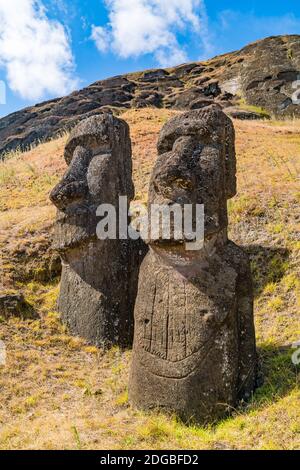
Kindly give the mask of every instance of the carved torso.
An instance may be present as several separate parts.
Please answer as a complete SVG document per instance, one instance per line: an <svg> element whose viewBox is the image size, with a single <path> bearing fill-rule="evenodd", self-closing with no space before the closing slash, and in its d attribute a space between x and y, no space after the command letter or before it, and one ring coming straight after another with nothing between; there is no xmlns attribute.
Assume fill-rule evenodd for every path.
<svg viewBox="0 0 300 470"><path fill-rule="evenodd" d="M192 279L188 279L173 267L160 262L155 252L151 251L142 265L139 294L136 306L135 333L140 353L141 361L150 364L151 371L157 375L178 378L186 377L199 367L199 357L204 362L205 352L210 350L220 329L228 317L236 315L236 272L226 263L219 262L218 270L214 273L209 271L209 266ZM146 279L148 272L151 272L151 279Z"/></svg>

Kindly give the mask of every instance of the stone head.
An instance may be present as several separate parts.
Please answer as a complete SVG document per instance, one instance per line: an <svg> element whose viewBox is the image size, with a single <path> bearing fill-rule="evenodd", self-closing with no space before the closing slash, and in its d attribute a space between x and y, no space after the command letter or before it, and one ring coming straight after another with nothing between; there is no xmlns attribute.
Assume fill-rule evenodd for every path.
<svg viewBox="0 0 300 470"><path fill-rule="evenodd" d="M210 106L205 108L184 113L177 116L167 122L161 131L158 143L158 158L151 179L149 193L149 207L154 204L167 205L179 204L182 208L184 204L203 204L205 213L205 241L219 234L226 233L228 223L227 216L227 200L236 194L236 174L235 135L233 124L229 118L217 106Z"/></svg>
<svg viewBox="0 0 300 470"><path fill-rule="evenodd" d="M58 209L55 239L55 247L61 252L76 247L80 244L96 238L96 228L97 222L96 213L97 207L101 204L111 204L117 207L119 196L127 196L129 201L134 197L134 189L132 180L131 144L128 126L126 122L113 116L110 112L88 118L79 123L73 130L65 147L64 155L68 168L62 179L53 190L50 195L50 199Z"/></svg>

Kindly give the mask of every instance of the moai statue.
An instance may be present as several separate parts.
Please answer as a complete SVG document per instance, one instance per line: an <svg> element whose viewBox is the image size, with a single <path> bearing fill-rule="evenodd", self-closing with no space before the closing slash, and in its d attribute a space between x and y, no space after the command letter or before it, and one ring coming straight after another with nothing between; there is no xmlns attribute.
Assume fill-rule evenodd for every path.
<svg viewBox="0 0 300 470"><path fill-rule="evenodd" d="M163 126L158 143L158 157L151 179L149 193L149 211L153 204L166 205L203 204L205 213L204 222L204 239L202 248L197 250L187 250L186 239L164 239L161 233L157 236L148 236L150 249L141 266L138 292L135 309L135 325L133 355L130 377L129 394L131 403L140 409L153 409L160 408L175 413L186 422L206 423L215 421L224 415L241 400L249 398L255 388L257 359L253 313L253 298L251 272L247 255L227 237L227 200L236 194L236 165L234 128L230 119L217 107L211 106L176 116Z"/></svg>
<svg viewBox="0 0 300 470"><path fill-rule="evenodd" d="M129 240L111 239L97 239L96 228L100 219L96 216L97 208L102 204L110 204L114 206L118 221L119 203L119 196L128 196L128 205L135 195L132 178L131 143L128 126L125 121L118 119L111 114L102 114L85 119L72 131L65 148L65 160L69 166L61 181L53 190L50 196L51 201L57 206L58 210L54 240L54 247L60 253L62 261L62 276L58 308L71 333L85 338L92 344L106 348L114 344L124 346L131 344L133 335L133 311L137 285L139 258L139 245Z"/></svg>

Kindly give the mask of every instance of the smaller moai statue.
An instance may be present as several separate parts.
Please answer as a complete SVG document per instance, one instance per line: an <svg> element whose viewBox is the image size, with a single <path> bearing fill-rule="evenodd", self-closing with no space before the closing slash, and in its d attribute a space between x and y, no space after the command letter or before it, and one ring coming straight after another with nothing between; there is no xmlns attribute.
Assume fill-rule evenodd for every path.
<svg viewBox="0 0 300 470"><path fill-rule="evenodd" d="M71 333L85 338L92 344L106 348L112 345L126 346L132 344L133 332L133 311L137 287L138 269L140 262L139 245L129 240L111 239L98 239L96 229L100 219L97 215L97 208L102 204L111 204L116 210L116 220L118 220L119 204L119 196L127 196L128 206L134 195L132 176L131 141L127 123L109 113L105 113L88 118L81 122L74 128L66 145L64 154L68 168L62 179L51 193L50 198L58 209L54 238L54 247L60 254L62 262L62 273L58 309L61 314L63 322L68 326Z"/></svg>
<svg viewBox="0 0 300 470"><path fill-rule="evenodd" d="M217 107L210 106L199 110L191 111L177 116L166 123L161 132L158 144L158 158L152 174L149 191L149 213L152 205L173 205L198 204L204 205L204 241L201 249L187 250L186 239L164 239L164 234L159 231L157 236L149 236L149 251L141 265L135 312L134 344L129 386L129 397L132 404L141 409L161 409L175 413L186 422L211 423L221 418L242 400L249 399L255 387L257 362L253 309L252 279L248 258L241 248L228 240L227 200L236 194L236 165L234 128L230 119Z"/></svg>

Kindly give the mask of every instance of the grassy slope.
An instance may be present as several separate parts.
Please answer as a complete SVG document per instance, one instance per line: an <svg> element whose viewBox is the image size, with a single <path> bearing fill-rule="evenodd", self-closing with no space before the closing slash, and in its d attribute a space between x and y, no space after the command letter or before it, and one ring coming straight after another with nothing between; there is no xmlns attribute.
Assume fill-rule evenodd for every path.
<svg viewBox="0 0 300 470"><path fill-rule="evenodd" d="M300 449L300 395L296 368L291 361L291 342L300 340L299 229L299 182L300 122L236 122L239 193L230 203L231 238L245 248L251 256L255 287L255 311L257 335L265 381L248 406L234 411L233 416L211 428L184 427L173 418L158 413L144 414L131 409L127 401L127 378L131 351L124 352L114 349L105 354L81 340L68 336L55 311L55 301L58 291L58 279L50 268L55 257L50 248L49 234L55 213L47 198L48 193L64 170L62 155L66 136L20 155L14 155L0 166L0 243L1 253L0 290L22 289L27 300L40 315L39 320L2 319L0 325L0 338L6 342L8 359L6 367L0 367L0 449L40 448L53 449L87 448L220 449ZM137 199L146 200L148 179L156 156L155 144L160 127L175 112L149 109L138 111L130 110L123 116L131 126L134 157L134 174Z"/></svg>

